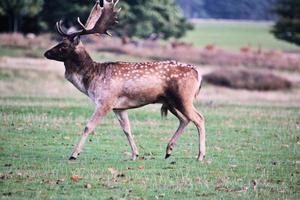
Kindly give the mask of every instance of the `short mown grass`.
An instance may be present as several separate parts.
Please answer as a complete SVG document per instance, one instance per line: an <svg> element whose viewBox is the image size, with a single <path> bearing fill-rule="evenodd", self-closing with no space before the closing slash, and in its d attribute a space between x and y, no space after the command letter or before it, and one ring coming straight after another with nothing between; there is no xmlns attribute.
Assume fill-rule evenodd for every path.
<svg viewBox="0 0 300 200"><path fill-rule="evenodd" d="M276 39L271 32L272 28L272 23L260 22L248 22L228 21L224 21L201 21L195 22L195 28L193 31L189 31L183 39L185 41L191 43L196 46L203 47L209 44L214 44L218 47L228 49L237 50L243 47L248 47L255 49L261 48L264 49L291 50L299 51L300 50L299 46L280 40Z"/></svg>
<svg viewBox="0 0 300 200"><path fill-rule="evenodd" d="M159 114L159 107L155 105L128 111L137 144L140 150L140 159L136 161L130 161L130 148L126 138L112 113L108 115L89 138L83 151L78 160L70 162L68 158L84 127L85 123L93 111L93 106L86 99L34 97L14 96L16 97L0 97L0 194L3 199L201 199L299 199L300 195L299 160L300 151L297 139L299 140L300 106L231 104L216 103L212 105L203 103L197 103L197 108L202 111L206 118L207 142L207 154L205 162L197 162L195 158L197 154L197 137L196 130L192 123L180 139L170 159L165 160L164 156L167 139L171 137L177 126L177 119L170 115L167 119L162 120ZM72 175L78 175L82 178L77 181L70 180ZM85 184L90 184L86 189Z"/></svg>

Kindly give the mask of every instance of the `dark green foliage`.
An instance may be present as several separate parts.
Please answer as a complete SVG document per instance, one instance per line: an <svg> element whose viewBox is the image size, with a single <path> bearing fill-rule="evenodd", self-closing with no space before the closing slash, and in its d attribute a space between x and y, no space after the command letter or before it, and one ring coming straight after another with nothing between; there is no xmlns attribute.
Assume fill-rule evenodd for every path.
<svg viewBox="0 0 300 200"><path fill-rule="evenodd" d="M277 14L278 15L278 19L274 27L273 32L275 36L276 37L283 40L293 43L297 45L300 45L300 1L298 0L279 0L278 4L277 5L274 10Z"/></svg>
<svg viewBox="0 0 300 200"><path fill-rule="evenodd" d="M24 21L24 17L31 18L35 16L41 11L44 1L45 0L1 0L0 3L0 14L1 18L0 21L4 23L7 30L17 32L26 20L26 18Z"/></svg>
<svg viewBox="0 0 300 200"><path fill-rule="evenodd" d="M66 1L56 0L53 0L49 1L45 1L44 8L43 6L43 10L41 13L41 19L45 22L45 26L43 27L45 31L54 31L54 29L55 23L61 19L63 20L65 25L69 27L70 26L72 26L76 24L77 17L80 17L83 21L87 18L92 7L94 3L94 1L88 0L90 1L84 0L70 0Z"/></svg>
<svg viewBox="0 0 300 200"><path fill-rule="evenodd" d="M120 1L118 6L122 8L119 18L120 23L114 30L118 36L125 35L131 37L147 38L153 33L162 34L165 38L174 37L178 38L184 35L186 31L192 28L192 25L186 20L178 6L176 5L175 0L152 0L150 1L140 0L134 1ZM84 21L88 16L91 9L95 1L79 0L71 0L66 1L56 0L46 1L42 0L20 1L11 1L5 0L0 2L0 13L4 16L10 16L10 10L5 7L14 5L12 19L15 19L15 15L23 12L22 17L26 16L26 20L25 26L18 25L21 29L22 32L33 31L33 32L46 31L54 31L54 24L62 18L66 27L77 26L76 18L79 17ZM29 2L36 2L35 7L26 5L24 3L29 4ZM8 30L8 26L0 29L4 30ZM41 13L38 16L34 16L39 12ZM1 23L3 19L0 18ZM15 29L17 32L19 29Z"/></svg>
<svg viewBox="0 0 300 200"><path fill-rule="evenodd" d="M120 2L120 7L122 8L122 12L120 14L120 23L118 26L116 31L118 35L126 35L130 37L136 36L137 37L144 38L148 37L151 33L162 33L165 38L174 37L178 38L184 35L187 30L192 29L192 25L189 23L187 21L182 14L180 9L176 4L174 0L155 0L149 1L143 0L127 1Z"/></svg>

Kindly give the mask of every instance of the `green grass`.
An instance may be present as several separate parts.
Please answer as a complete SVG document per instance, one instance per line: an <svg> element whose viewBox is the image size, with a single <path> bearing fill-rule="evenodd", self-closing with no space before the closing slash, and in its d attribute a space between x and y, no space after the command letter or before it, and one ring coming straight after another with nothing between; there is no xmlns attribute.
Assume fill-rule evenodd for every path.
<svg viewBox="0 0 300 200"><path fill-rule="evenodd" d="M254 48L272 49L289 50L295 50L299 51L300 47L280 40L276 39L271 32L272 26L270 23L239 22L211 21L201 21L196 23L195 24L195 29L187 33L187 35L182 39L185 41L194 44L194 45L202 47L208 44L214 44L221 48L234 49L238 49L249 45Z"/></svg>
<svg viewBox="0 0 300 200"><path fill-rule="evenodd" d="M42 58L45 51L44 49L28 49L24 48L10 47L0 46L0 56L18 57L25 57L38 58Z"/></svg>
<svg viewBox="0 0 300 200"><path fill-rule="evenodd" d="M130 161L127 153L130 149L125 136L119 127L117 121L112 114L107 115L103 122L89 138L82 153L77 161L71 162L67 160L84 127L86 121L92 113L94 107L86 99L34 97L17 97L0 97L0 174L0 191L3 199L148 199L198 199L207 197L209 199L299 199L300 193L299 165L294 162L299 159L300 151L295 139L299 136L300 106L275 106L224 104L215 104L211 106L204 104L196 104L206 117L207 141L207 157L205 162L197 162L195 158L197 151L197 136L195 128L191 125L180 139L169 160L163 160L166 144L166 139L171 136L177 125L177 120L170 115L167 120L161 120L159 113L159 107L154 105L135 110L129 112L137 145L144 160ZM80 175L81 179L76 183L69 178L73 175ZM118 170L121 175L113 176L107 168ZM252 186L251 180L258 182L255 190ZM83 186L89 182L93 188L88 189Z"/></svg>

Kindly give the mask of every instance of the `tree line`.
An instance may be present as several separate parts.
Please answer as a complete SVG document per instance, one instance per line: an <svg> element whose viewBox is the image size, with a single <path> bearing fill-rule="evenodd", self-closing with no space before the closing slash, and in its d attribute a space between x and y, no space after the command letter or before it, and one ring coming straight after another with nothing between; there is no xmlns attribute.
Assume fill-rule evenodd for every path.
<svg viewBox="0 0 300 200"><path fill-rule="evenodd" d="M123 8L119 16L121 22L114 29L114 33L119 36L123 36L145 38L149 37L152 33L157 33L166 39L172 37L179 38L194 27L187 19L196 17L205 18L228 19L274 20L278 21L272 31L276 37L300 45L300 0L294 0L217 0L213 1L209 0L129 0L131 1L120 0L119 7ZM54 31L54 26L56 21L63 19L67 27L76 26L76 18L86 19L94 2L93 0L0 0L0 32L21 32L25 33L32 32L36 33Z"/></svg>
<svg viewBox="0 0 300 200"><path fill-rule="evenodd" d="M215 1L209 0L176 0L183 10L185 15L190 18L203 18L226 19L236 19L259 20L274 20L275 16L273 12L272 13L272 8L278 0L213 0Z"/></svg>
<svg viewBox="0 0 300 200"><path fill-rule="evenodd" d="M61 18L68 27L76 26L76 18L86 19L95 1L89 0L33 0L0 0L0 22L2 25L0 31L23 32L32 32L36 33L43 32L54 31L54 24ZM118 5L122 10L119 15L120 23L114 29L114 33L119 36L124 35L131 37L145 38L154 33L160 34L166 39L172 37L178 38L184 35L188 30L192 29L192 25L184 16L181 10L174 0L133 0L127 1L121 0Z"/></svg>

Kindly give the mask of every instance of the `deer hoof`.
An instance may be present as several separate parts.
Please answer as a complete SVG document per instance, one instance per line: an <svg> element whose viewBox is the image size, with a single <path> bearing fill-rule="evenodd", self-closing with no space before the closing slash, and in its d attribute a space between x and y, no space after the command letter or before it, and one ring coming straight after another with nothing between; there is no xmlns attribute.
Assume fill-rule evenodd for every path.
<svg viewBox="0 0 300 200"><path fill-rule="evenodd" d="M172 155L170 154L166 154L165 157L166 160L168 158Z"/></svg>
<svg viewBox="0 0 300 200"><path fill-rule="evenodd" d="M76 160L77 158L73 156L72 156L68 159L71 160Z"/></svg>
<svg viewBox="0 0 300 200"><path fill-rule="evenodd" d="M201 155L196 159L199 161L203 161L205 159L205 155Z"/></svg>
<svg viewBox="0 0 300 200"><path fill-rule="evenodd" d="M133 161L135 161L138 157L140 155L137 154L135 155L133 155L131 159Z"/></svg>

